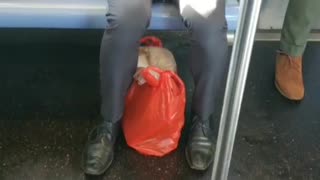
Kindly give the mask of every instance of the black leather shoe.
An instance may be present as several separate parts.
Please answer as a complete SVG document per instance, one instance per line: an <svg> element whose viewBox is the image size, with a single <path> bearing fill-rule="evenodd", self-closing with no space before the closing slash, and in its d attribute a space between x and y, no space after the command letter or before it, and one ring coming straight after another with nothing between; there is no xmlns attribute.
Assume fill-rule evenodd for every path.
<svg viewBox="0 0 320 180"><path fill-rule="evenodd" d="M213 131L210 127L210 119L204 121L199 119L198 117L194 117L192 126L189 133L190 133L185 151L187 161L190 167L191 168L197 170L206 170L210 165L213 161L214 157L216 141L216 139L214 136Z"/></svg>
<svg viewBox="0 0 320 180"><path fill-rule="evenodd" d="M104 173L110 166L113 160L114 156L114 146L118 133L119 127L119 123L113 124L115 123L107 122L109 123L104 123L99 126L95 128L90 132L88 141L84 150L82 163L83 169L85 174L92 175L100 175Z"/></svg>

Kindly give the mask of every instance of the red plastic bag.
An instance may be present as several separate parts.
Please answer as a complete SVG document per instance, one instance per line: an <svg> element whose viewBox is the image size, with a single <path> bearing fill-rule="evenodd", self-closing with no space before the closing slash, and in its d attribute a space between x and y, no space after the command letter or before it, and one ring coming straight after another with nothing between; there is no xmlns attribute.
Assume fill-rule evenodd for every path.
<svg viewBox="0 0 320 180"><path fill-rule="evenodd" d="M134 82L129 91L126 101L126 108L123 121L123 130L128 145L139 152L145 155L159 156L160 157L165 155L176 149L178 145L185 119L185 106L186 100L185 87L183 82L174 72L168 71L163 71L154 67L149 67L142 71L142 75L145 79L147 83L141 86ZM151 71L155 71L160 74L160 78L158 81L151 73Z"/></svg>

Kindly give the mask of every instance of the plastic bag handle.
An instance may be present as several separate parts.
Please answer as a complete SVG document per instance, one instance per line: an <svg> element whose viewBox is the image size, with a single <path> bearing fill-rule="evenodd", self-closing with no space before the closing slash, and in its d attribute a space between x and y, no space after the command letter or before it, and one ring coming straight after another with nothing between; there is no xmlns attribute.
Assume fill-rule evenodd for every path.
<svg viewBox="0 0 320 180"><path fill-rule="evenodd" d="M184 83L177 74L171 71L166 72L164 73L168 73L170 76L175 82L175 83L178 87L180 89L178 94L176 95L182 95L180 94L185 93L185 87Z"/></svg>
<svg viewBox="0 0 320 180"><path fill-rule="evenodd" d="M161 77L161 75L163 72L162 70L156 67L151 66L146 68L141 72L141 74L142 76L150 86L156 87L159 86L160 81ZM151 73L151 71L153 71L159 73L160 77L160 79L159 80L154 77Z"/></svg>
<svg viewBox="0 0 320 180"><path fill-rule="evenodd" d="M182 94L180 93L185 93L185 87L184 83L177 74L171 71L163 71L160 69L156 67L151 66L145 69L141 72L143 77L150 86L155 87L159 86L161 80L161 76L164 74L168 74L175 82L179 89L179 93L178 95ZM151 71L155 71L155 72L159 73L160 77L160 79L159 80L154 77L151 73Z"/></svg>

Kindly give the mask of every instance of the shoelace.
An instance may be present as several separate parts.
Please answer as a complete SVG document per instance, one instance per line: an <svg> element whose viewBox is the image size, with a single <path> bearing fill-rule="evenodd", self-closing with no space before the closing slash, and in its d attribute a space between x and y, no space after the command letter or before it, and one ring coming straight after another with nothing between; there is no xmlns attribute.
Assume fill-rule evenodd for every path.
<svg viewBox="0 0 320 180"><path fill-rule="evenodd" d="M107 136L110 138L113 138L108 136L110 136L111 136L112 132L111 133L112 129L112 123L104 123L94 129L91 134L90 139L94 141L100 141L102 136ZM93 134L94 133L96 134Z"/></svg>
<svg viewBox="0 0 320 180"><path fill-rule="evenodd" d="M298 72L300 72L300 68L299 64L298 64L294 61L297 61L293 59L293 57L284 52L280 50L277 51L278 54L286 56L288 58L290 66L294 68L293 69L297 71Z"/></svg>
<svg viewBox="0 0 320 180"><path fill-rule="evenodd" d="M205 135L207 137L210 135L207 133L211 131L209 123L206 123L198 119L200 118L196 117L192 119L192 125L191 129L197 128L197 125L200 129L201 128L203 135Z"/></svg>

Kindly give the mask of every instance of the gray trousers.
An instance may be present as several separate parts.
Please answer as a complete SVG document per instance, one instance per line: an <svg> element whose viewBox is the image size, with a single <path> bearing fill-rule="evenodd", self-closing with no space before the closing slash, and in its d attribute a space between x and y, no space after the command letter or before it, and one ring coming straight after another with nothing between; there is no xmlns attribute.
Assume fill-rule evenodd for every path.
<svg viewBox="0 0 320 180"><path fill-rule="evenodd" d="M107 15L107 27L104 33L101 45L100 54L100 73L102 102L101 109L101 113L105 121L117 122L122 118L124 110L125 99L128 89L131 84L133 75L136 69L137 63L139 40L144 34L150 20L151 12L151 0L108 0L109 7L109 11ZM225 0L179 0L179 7L184 23L190 31L192 39L192 48L188 63L194 79L195 85L195 89L193 97L192 108L193 112L203 119L207 119L215 110L214 103L218 96L217 91L224 85L228 67L227 50L228 50L226 34L227 30L225 15Z"/></svg>

